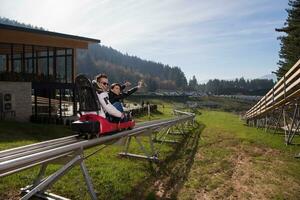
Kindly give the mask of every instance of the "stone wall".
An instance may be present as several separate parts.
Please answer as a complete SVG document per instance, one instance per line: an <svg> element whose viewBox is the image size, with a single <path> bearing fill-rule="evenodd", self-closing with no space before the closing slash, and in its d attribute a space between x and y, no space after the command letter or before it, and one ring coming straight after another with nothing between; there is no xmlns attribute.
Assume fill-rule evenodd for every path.
<svg viewBox="0 0 300 200"><path fill-rule="evenodd" d="M3 93L8 93L12 94L12 110L15 111L15 120L24 122L25 121L29 121L32 114L32 106L31 93L32 87L31 82L6 82L0 81L0 93L5 94Z"/></svg>

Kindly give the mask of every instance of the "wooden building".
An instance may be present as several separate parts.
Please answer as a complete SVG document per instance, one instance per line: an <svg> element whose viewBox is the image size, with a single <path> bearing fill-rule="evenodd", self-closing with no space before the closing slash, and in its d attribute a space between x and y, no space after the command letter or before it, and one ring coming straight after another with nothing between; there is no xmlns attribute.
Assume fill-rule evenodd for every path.
<svg viewBox="0 0 300 200"><path fill-rule="evenodd" d="M100 43L100 40L48 31L0 24L0 118L7 118L11 117L25 121L27 120L30 106L30 115L36 118L40 116L48 118L60 118L64 116L73 115L76 113L76 103L74 97L74 80L76 73L76 49L87 49L90 43ZM17 112L22 106L28 108L27 111ZM18 105L23 102L27 102L26 105ZM32 102L28 106L28 100ZM28 93L28 86L30 90Z"/></svg>

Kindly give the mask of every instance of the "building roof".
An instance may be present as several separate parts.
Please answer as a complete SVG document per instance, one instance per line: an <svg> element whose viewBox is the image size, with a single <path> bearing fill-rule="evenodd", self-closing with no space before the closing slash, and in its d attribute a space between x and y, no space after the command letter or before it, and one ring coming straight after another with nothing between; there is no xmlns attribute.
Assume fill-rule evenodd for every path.
<svg viewBox="0 0 300 200"><path fill-rule="evenodd" d="M24 44L41 45L48 46L78 48L87 48L88 44L93 43L100 43L100 40L96 39L78 36L66 34L61 33L29 28L22 27L3 24L0 23L0 42L11 43L19 43Z"/></svg>

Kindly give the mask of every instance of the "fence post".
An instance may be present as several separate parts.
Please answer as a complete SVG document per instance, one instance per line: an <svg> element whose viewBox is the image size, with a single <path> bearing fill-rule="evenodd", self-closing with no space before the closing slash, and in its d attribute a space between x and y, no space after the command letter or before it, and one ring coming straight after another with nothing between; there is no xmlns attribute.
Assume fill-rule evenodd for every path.
<svg viewBox="0 0 300 200"><path fill-rule="evenodd" d="M150 116L151 112L150 108L150 104L147 105L148 109L148 118L150 121Z"/></svg>

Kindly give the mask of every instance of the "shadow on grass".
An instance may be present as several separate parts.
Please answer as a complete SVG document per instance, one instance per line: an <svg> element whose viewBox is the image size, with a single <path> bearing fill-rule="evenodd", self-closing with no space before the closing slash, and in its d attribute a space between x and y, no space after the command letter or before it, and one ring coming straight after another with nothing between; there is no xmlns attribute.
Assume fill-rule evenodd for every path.
<svg viewBox="0 0 300 200"><path fill-rule="evenodd" d="M24 123L12 121L1 121L0 124L0 143L6 143L22 141L40 141L52 139L70 135L74 134L68 127L61 125L39 124L30 123L22 122Z"/></svg>
<svg viewBox="0 0 300 200"><path fill-rule="evenodd" d="M158 164L148 163L147 167L151 174L148 178L138 184L132 191L125 199L176 199L179 191L187 179L191 168L193 164L195 155L197 151L201 132L206 127L202 124L199 124L199 126L190 131L184 138L182 138L181 142L174 147L175 148L172 154L168 155L166 159L162 161Z"/></svg>
<svg viewBox="0 0 300 200"><path fill-rule="evenodd" d="M296 146L300 146L300 143L292 143L290 144L287 145Z"/></svg>

